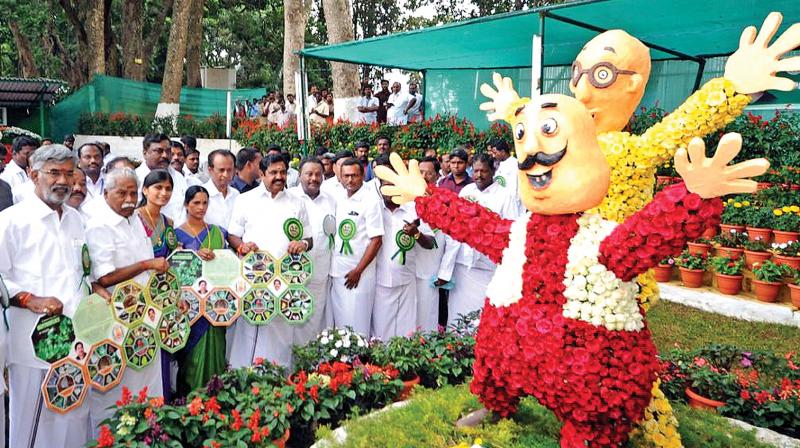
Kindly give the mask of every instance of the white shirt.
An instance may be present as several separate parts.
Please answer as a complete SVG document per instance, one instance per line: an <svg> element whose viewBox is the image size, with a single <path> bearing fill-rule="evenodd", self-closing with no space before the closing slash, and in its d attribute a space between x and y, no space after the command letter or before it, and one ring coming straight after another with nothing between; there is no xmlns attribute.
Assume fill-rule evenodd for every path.
<svg viewBox="0 0 800 448"><path fill-rule="evenodd" d="M93 215L86 231L94 278L98 279L118 269L126 267L141 261L152 259L154 255L151 241L148 237L141 221L135 214L128 218L119 215L105 203L104 207L99 207ZM134 277L135 282L145 286L150 276L150 271L145 271Z"/></svg>
<svg viewBox="0 0 800 448"><path fill-rule="evenodd" d="M5 168L0 175L0 180L3 180L8 183L10 187L14 190L16 186L29 180L28 176L25 170L23 169L12 159L5 167Z"/></svg>
<svg viewBox="0 0 800 448"><path fill-rule="evenodd" d="M285 105L285 112L290 116L295 114L296 112L296 104L294 103L286 102Z"/></svg>
<svg viewBox="0 0 800 448"><path fill-rule="evenodd" d="M286 187L289 188L295 187L299 185L299 171L296 169L288 166L287 175Z"/></svg>
<svg viewBox="0 0 800 448"><path fill-rule="evenodd" d="M408 114L408 121L411 122L415 119L421 118L421 107L423 98L421 94L418 92L413 95L409 93L410 98L409 99L409 103L412 98L416 100L415 104L409 109Z"/></svg>
<svg viewBox="0 0 800 448"><path fill-rule="evenodd" d="M325 234L323 223L328 215L335 220L336 204L335 199L329 194L321 190L314 200L306 194L300 185L287 190L289 193L297 198L305 204L311 226L311 236L313 239L313 246L310 251L313 261L313 274L311 282L315 280L321 282L326 279L330 270L332 253L334 248L330 247L328 235Z"/></svg>
<svg viewBox="0 0 800 448"><path fill-rule="evenodd" d="M403 230L404 225L417 219L414 202L409 202L392 211L382 203L381 209L385 228L385 232L382 239L382 245L376 258L377 266L377 283L382 286L391 287L409 284L416 279L416 258L423 252L429 251L415 243L413 248L405 253L405 264L401 264L401 256L396 239L397 234ZM421 233L431 235L432 231L427 224L422 223L419 228Z"/></svg>
<svg viewBox="0 0 800 448"><path fill-rule="evenodd" d="M26 178L26 180L18 184L12 188L12 199L15 204L21 202L26 199L35 196L35 185L31 179Z"/></svg>
<svg viewBox="0 0 800 448"><path fill-rule="evenodd" d="M309 115L311 110L312 110L316 107L317 103L317 101L314 95L312 94L313 95L308 95L306 102L306 111L307 111L306 115Z"/></svg>
<svg viewBox="0 0 800 448"><path fill-rule="evenodd" d="M101 172L96 182L91 179L87 174L86 179L86 193L87 200L99 196L103 197L104 185L104 176Z"/></svg>
<svg viewBox="0 0 800 448"><path fill-rule="evenodd" d="M337 201L341 199L347 195L346 189L344 187L339 181L337 177L334 176L330 178L323 181L320 188L322 192L323 191L327 193L331 196Z"/></svg>
<svg viewBox="0 0 800 448"><path fill-rule="evenodd" d="M518 162L516 158L511 156L500 162L495 173L495 182L504 183L509 193L516 196L518 181ZM498 177L502 178L502 181L498 181Z"/></svg>
<svg viewBox="0 0 800 448"><path fill-rule="evenodd" d="M176 227L182 224L185 220L185 210L183 205L187 184L185 177L179 172L169 166L168 171L172 178L173 182L173 190L169 202L162 208L161 212L173 221L173 226ZM144 184L144 179L151 171L146 163L142 163L136 170L140 187ZM142 196L141 187L138 195L140 200Z"/></svg>
<svg viewBox="0 0 800 448"><path fill-rule="evenodd" d="M443 257L446 245L446 234L436 229L432 234L436 243L431 250L419 250L415 256L416 270L416 274L417 278L426 282L431 280L433 276L446 280L450 280L450 274L443 277L439 275L441 261ZM428 225L423 222L426 226Z"/></svg>
<svg viewBox="0 0 800 448"><path fill-rule="evenodd" d="M358 118L357 122L363 122L369 124L375 123L377 120L377 110L374 112L359 112ZM361 97L359 101L358 106L363 107L379 107L379 101L377 97L372 96L369 98L365 97Z"/></svg>
<svg viewBox="0 0 800 448"><path fill-rule="evenodd" d="M184 164L183 173L184 176L187 181L187 185L191 186L194 185L201 185L210 180L210 178L207 172L202 170L201 167L203 165L202 162L198 168L197 173L192 173Z"/></svg>
<svg viewBox="0 0 800 448"><path fill-rule="evenodd" d="M245 242L251 242L256 244L260 250L267 251L278 261L286 254L290 239L284 232L284 223L291 218L298 218L303 226L303 239L308 238L312 233L305 204L293 195L288 194L286 190L280 191L274 198L263 184L250 191L239 195L235 203L230 223L227 229L230 234L240 237Z"/></svg>
<svg viewBox="0 0 800 448"><path fill-rule="evenodd" d="M402 125L407 124L408 117L405 112L405 110L410 100L409 96L401 91L397 93L392 93L386 102L393 104L387 111L387 120L388 124L397 125Z"/></svg>
<svg viewBox="0 0 800 448"><path fill-rule="evenodd" d="M348 198L346 192L341 198L337 198L336 217L336 235L330 277L343 277L358 265L372 238L384 235L384 225L382 213L382 205L374 191L369 185L364 184L354 195ZM346 220L350 220L355 224L354 235L347 241L352 250L352 254L345 254L343 249L342 224Z"/></svg>
<svg viewBox="0 0 800 448"><path fill-rule="evenodd" d="M104 195L102 195L89 198L88 196L81 206L81 210L82 214L86 217L90 219L99 213L105 207L107 207L107 204ZM89 222L87 218L87 224Z"/></svg>
<svg viewBox="0 0 800 448"><path fill-rule="evenodd" d="M0 272L12 297L23 291L42 297L55 297L62 302L64 315L72 316L81 298L90 293L83 286L82 249L87 240L82 218L78 212L68 207L63 207L61 217L35 195L5 210L0 216ZM8 362L39 368L47 368L47 364L35 358L31 341L31 334L41 315L18 307L10 307L8 321L10 325L8 351ZM87 277L86 282L92 281Z"/></svg>
<svg viewBox="0 0 800 448"><path fill-rule="evenodd" d="M216 225L226 229L230 223L234 205L237 198L241 193L233 187L228 186L227 191L227 196L223 196L211 180L202 185L209 191L209 202L207 211L205 217L205 221L210 224Z"/></svg>

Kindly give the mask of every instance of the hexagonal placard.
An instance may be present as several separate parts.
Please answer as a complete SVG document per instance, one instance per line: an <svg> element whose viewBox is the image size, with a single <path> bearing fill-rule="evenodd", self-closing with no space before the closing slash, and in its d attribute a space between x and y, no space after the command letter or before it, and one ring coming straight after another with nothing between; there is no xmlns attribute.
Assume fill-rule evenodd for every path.
<svg viewBox="0 0 800 448"><path fill-rule="evenodd" d="M156 357L158 353L158 344L156 335L154 330L147 325L142 323L130 329L125 338L123 345L123 349L127 365L137 371L142 369L151 363Z"/></svg>
<svg viewBox="0 0 800 448"><path fill-rule="evenodd" d="M122 348L111 340L107 339L92 347L87 364L88 377L91 385L100 391L105 392L116 386L121 382L126 365Z"/></svg>
<svg viewBox="0 0 800 448"><path fill-rule="evenodd" d="M179 289L177 290L170 290L162 293L156 296L151 299L151 304L157 308L162 310L169 307L177 305L180 299L181 295L181 290Z"/></svg>
<svg viewBox="0 0 800 448"><path fill-rule="evenodd" d="M60 414L64 414L80 406L86 397L88 392L87 373L84 367L78 364L72 359L66 358L52 364L46 375L41 387L45 405L52 411Z"/></svg>
<svg viewBox="0 0 800 448"><path fill-rule="evenodd" d="M242 317L251 324L258 326L267 324L276 314L276 303L275 298L266 288L253 288L242 297Z"/></svg>
<svg viewBox="0 0 800 448"><path fill-rule="evenodd" d="M265 286L275 274L275 260L267 251L259 251L247 254L242 260L242 276L251 284L255 286Z"/></svg>
<svg viewBox="0 0 800 448"><path fill-rule="evenodd" d="M107 338L111 333L113 326L116 322L111 308L104 298L96 294L92 294L81 299L73 316L73 325L76 338L83 341L90 346L94 345Z"/></svg>
<svg viewBox="0 0 800 448"><path fill-rule="evenodd" d="M118 284L112 295L113 312L116 319L129 328L134 326L139 323L144 319L144 315L147 305L144 293L144 287L134 281L130 280Z"/></svg>
<svg viewBox="0 0 800 448"><path fill-rule="evenodd" d="M281 259L280 268L280 275L291 285L305 285L310 278L313 272L313 264L311 259L306 252L297 255L287 254Z"/></svg>
<svg viewBox="0 0 800 448"><path fill-rule="evenodd" d="M306 322L313 312L313 296L303 286L291 286L279 299L279 308L280 312L289 323L296 324L300 324Z"/></svg>
<svg viewBox="0 0 800 448"><path fill-rule="evenodd" d="M179 311L185 315L190 325L193 325L201 316L202 302L201 304L202 299L189 287L185 287L181 289L181 296L178 302L177 307Z"/></svg>
<svg viewBox="0 0 800 448"><path fill-rule="evenodd" d="M202 276L203 262L195 252L190 250L176 250L167 258L171 268L177 276L180 287L191 286L196 279Z"/></svg>
<svg viewBox="0 0 800 448"><path fill-rule="evenodd" d="M184 347L188 341L190 330L190 325L185 315L180 312L177 307L169 307L163 311L157 328L157 332L159 339L159 345L165 350L170 353L174 353Z"/></svg>
<svg viewBox="0 0 800 448"><path fill-rule="evenodd" d="M159 295L173 291L178 291L180 287L177 274L171 269L170 269L163 273L152 272L147 284L146 293L147 298L154 303Z"/></svg>
<svg viewBox="0 0 800 448"><path fill-rule="evenodd" d="M75 338L72 321L71 319L62 315L48 316L43 315L38 320L31 335L31 339L36 357L48 363L52 363L61 359L69 355Z"/></svg>
<svg viewBox="0 0 800 448"><path fill-rule="evenodd" d="M215 288L211 293L203 302L203 313L207 320L214 326L230 326L240 314L240 300L230 288Z"/></svg>

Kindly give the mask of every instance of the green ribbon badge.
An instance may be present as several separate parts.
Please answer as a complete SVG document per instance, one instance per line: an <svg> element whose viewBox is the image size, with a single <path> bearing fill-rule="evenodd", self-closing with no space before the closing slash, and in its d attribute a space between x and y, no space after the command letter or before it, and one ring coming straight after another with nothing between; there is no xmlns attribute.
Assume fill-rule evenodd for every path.
<svg viewBox="0 0 800 448"><path fill-rule="evenodd" d="M335 245L336 223L335 217L332 215L326 215L323 221L323 233L327 236L328 242L328 249L333 250Z"/></svg>
<svg viewBox="0 0 800 448"><path fill-rule="evenodd" d="M395 234L395 240L398 250L391 258L393 261L399 254L399 263L404 266L406 262L406 253L412 249L416 245L416 240L401 230Z"/></svg>
<svg viewBox="0 0 800 448"><path fill-rule="evenodd" d="M499 176L494 177L493 181L496 183L497 183L503 187L506 187L506 180L503 176L497 175Z"/></svg>
<svg viewBox="0 0 800 448"><path fill-rule="evenodd" d="M165 239L167 247L170 251L175 250L178 246L178 242L176 234L172 226L167 226L165 230Z"/></svg>
<svg viewBox="0 0 800 448"><path fill-rule="evenodd" d="M82 271L81 286L90 292L91 292L91 288L86 280L91 274L91 261L87 244L83 243L81 250L81 257Z"/></svg>
<svg viewBox="0 0 800 448"><path fill-rule="evenodd" d="M343 220L340 224L338 230L339 237L342 239L342 245L340 249L340 253L347 255L352 255L353 251L351 246L349 242L356 234L356 225L354 221L348 218Z"/></svg>
<svg viewBox="0 0 800 448"><path fill-rule="evenodd" d="M289 218L284 222L283 229L285 234L290 241L299 241L302 237L304 229L303 225L299 219L295 218Z"/></svg>

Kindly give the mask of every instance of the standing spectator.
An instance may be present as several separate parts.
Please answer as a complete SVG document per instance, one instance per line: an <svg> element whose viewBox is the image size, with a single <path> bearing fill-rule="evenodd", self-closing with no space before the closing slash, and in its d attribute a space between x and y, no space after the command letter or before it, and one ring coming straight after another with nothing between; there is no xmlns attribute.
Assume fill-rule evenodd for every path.
<svg viewBox="0 0 800 448"><path fill-rule="evenodd" d="M230 185L241 193L244 193L257 187L260 183L259 172L259 165L262 157L256 148L248 147L240 149L236 156L236 168L237 172Z"/></svg>
<svg viewBox="0 0 800 448"><path fill-rule="evenodd" d="M401 91L401 86L399 82L395 82L392 86L392 93L389 97L386 104L388 106L387 113L387 123L391 125L403 125L407 124L408 117L406 113L410 100L409 96Z"/></svg>
<svg viewBox="0 0 800 448"><path fill-rule="evenodd" d="M441 162L440 167L441 165L440 174L440 181L450 175L450 154L441 154ZM436 185L439 185L438 181Z"/></svg>
<svg viewBox="0 0 800 448"><path fill-rule="evenodd" d="M381 86L381 90L375 95L379 101L379 107L378 111L377 116L378 123L382 124L387 122L387 105L388 99L391 94L389 90L389 81L384 79L380 82Z"/></svg>
<svg viewBox="0 0 800 448"><path fill-rule="evenodd" d="M418 91L417 83L413 82L409 84L409 94L410 100L406 109L406 113L409 123L417 122L422 120L423 97Z"/></svg>
<svg viewBox="0 0 800 448"><path fill-rule="evenodd" d="M72 134L68 134L64 136L63 145L72 150L74 147L75 140L75 136Z"/></svg>
<svg viewBox="0 0 800 448"><path fill-rule="evenodd" d="M341 173L341 168L344 162L354 157L353 152L346 150L338 152L333 160L333 168L334 176L325 180L321 186L322 190L332 195L337 201L348 194L344 186ZM362 176L362 183L363 181L363 174Z"/></svg>
<svg viewBox="0 0 800 448"><path fill-rule="evenodd" d="M465 150L460 147L449 154L449 162L450 174L439 182L439 186L443 188L458 194L466 186L473 183L473 179L468 175L466 170L468 161L468 156Z"/></svg>
<svg viewBox="0 0 800 448"><path fill-rule="evenodd" d="M292 119L296 118L296 110L295 95L289 92L286 96L285 110L289 115L291 120Z"/></svg>
<svg viewBox="0 0 800 448"><path fill-rule="evenodd" d="M13 203L13 198L12 191L10 185L6 182L0 178L0 212L14 204ZM7 151L4 145L0 144L0 173L2 173L5 167L4 159L7 155Z"/></svg>
<svg viewBox="0 0 800 448"><path fill-rule="evenodd" d="M379 109L380 109L380 104L378 99L372 95L372 86L367 86L363 88L363 96L360 98L357 109L359 112L358 122L363 122L369 124L376 123Z"/></svg>
<svg viewBox="0 0 800 448"><path fill-rule="evenodd" d="M0 175L0 179L8 183L12 190L13 197L15 203L19 202L24 196L23 191L32 190L32 184L28 185L30 182L27 172L28 166L28 159L34 152L39 145L37 140L27 136L17 136L12 143L12 155L11 160Z"/></svg>
<svg viewBox="0 0 800 448"><path fill-rule="evenodd" d="M80 212L85 220L88 216L83 215L82 207L87 198L87 177L82 169L77 166L74 172L72 186L72 190L66 204Z"/></svg>
<svg viewBox="0 0 800 448"><path fill-rule="evenodd" d="M318 157L323 166L323 182L331 178L336 177L333 169L333 163L335 156L334 154L329 152L325 152Z"/></svg>
<svg viewBox="0 0 800 448"><path fill-rule="evenodd" d="M186 154L184 145L178 141L171 141L170 145L171 147L171 151L170 166L176 171L183 175L183 170L184 170Z"/></svg>
<svg viewBox="0 0 800 448"><path fill-rule="evenodd" d="M328 125L333 125L334 121L335 114L334 109L334 101L333 96L331 93L327 93L324 97L327 104L328 104L329 110L328 115L326 118Z"/></svg>
<svg viewBox="0 0 800 448"><path fill-rule="evenodd" d="M251 118L255 118L259 116L260 114L259 105L259 101L255 98L253 98L252 104L249 100L247 103L248 111L248 116Z"/></svg>
<svg viewBox="0 0 800 448"><path fill-rule="evenodd" d="M319 96L318 95L318 89L316 85L312 85L309 90L309 94L306 100L306 115L310 116L311 111L317 106Z"/></svg>
<svg viewBox="0 0 800 448"><path fill-rule="evenodd" d="M173 193L168 203L162 212L168 217L177 225L181 224L184 219L185 210L183 206L183 199L187 185L182 173L176 170L170 165L170 161L172 153L171 146L171 140L165 134L152 134L145 136L143 142L143 150L144 162L136 169L136 173L139 179L143 180L151 170L159 169L163 169L167 170L171 177L173 182Z"/></svg>
<svg viewBox="0 0 800 448"><path fill-rule="evenodd" d="M208 196L207 212L205 216L206 221L226 229L229 224L236 198L240 195L239 191L229 185L232 181L236 158L229 150L215 150L210 153L208 157L210 180L203 185L207 192Z"/></svg>
<svg viewBox="0 0 800 448"><path fill-rule="evenodd" d="M188 182L191 178L193 180L192 185L198 185L207 182L209 178L206 168L200 161L200 153L197 147L197 140L194 136L184 135L179 139L184 146L186 154L185 165L183 173Z"/></svg>
<svg viewBox="0 0 800 448"><path fill-rule="evenodd" d="M276 123L279 128L283 129L287 127L294 115L288 111L285 102L283 98L281 98L278 103L279 107L279 110L276 114Z"/></svg>
<svg viewBox="0 0 800 448"><path fill-rule="evenodd" d="M89 199L103 195L103 185L104 181L102 173L101 174L103 161L102 150L99 143L86 143L78 147L77 154L79 161L79 166L86 175L86 185L87 195Z"/></svg>
<svg viewBox="0 0 800 448"><path fill-rule="evenodd" d="M510 149L508 143L500 138L493 142L493 149L491 154L497 162L497 166L495 178L495 182L505 187L510 195L516 199L519 204L520 209L522 209L522 205L518 198L518 160L510 154Z"/></svg>
<svg viewBox="0 0 800 448"><path fill-rule="evenodd" d="M321 93L317 92L315 96L317 100L317 102L313 109L311 110L309 118L312 122L318 125L323 125L327 123L327 119L331 113L329 104L323 98Z"/></svg>

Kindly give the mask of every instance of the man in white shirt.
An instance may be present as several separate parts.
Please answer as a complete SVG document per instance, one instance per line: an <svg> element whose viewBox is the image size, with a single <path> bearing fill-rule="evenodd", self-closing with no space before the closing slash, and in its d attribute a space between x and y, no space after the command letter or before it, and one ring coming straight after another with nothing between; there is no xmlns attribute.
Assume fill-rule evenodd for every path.
<svg viewBox="0 0 800 448"><path fill-rule="evenodd" d="M363 168L358 160L351 158L342 162L340 170L343 185L346 190L346 194L337 198L335 247L333 254L331 273L331 294L329 303L332 308L334 327L350 326L363 335L369 335L376 280L376 263L373 262L382 244L382 237L385 232L380 200L374 189L363 183Z"/></svg>
<svg viewBox="0 0 800 448"><path fill-rule="evenodd" d="M187 185L185 178L170 165L171 147L171 140L165 134L150 134L145 136L143 143L143 151L144 161L136 170L137 177L141 183L149 172L156 169L164 169L168 171L172 178L173 182L173 190L169 202L161 211L173 221L175 228L183 223L185 211L183 205L184 198ZM139 197L141 200L141 191Z"/></svg>
<svg viewBox="0 0 800 448"><path fill-rule="evenodd" d="M295 95L290 93L286 95L285 112L289 114L289 119L295 118L296 112L296 108L297 106L295 102Z"/></svg>
<svg viewBox="0 0 800 448"><path fill-rule="evenodd" d="M312 85L309 90L309 94L306 100L306 105L305 103L306 111L306 115L310 117L310 112L316 107L319 99L319 94L317 86Z"/></svg>
<svg viewBox="0 0 800 448"><path fill-rule="evenodd" d="M409 95L410 99L406 110L406 114L408 118L408 123L418 122L422 120L422 108L423 100L422 95L418 92L418 88L416 83L413 82L409 84Z"/></svg>
<svg viewBox="0 0 800 448"><path fill-rule="evenodd" d="M106 207L106 200L104 194L105 188L103 188L103 193L102 195L89 198L83 203L81 212L88 221L94 214ZM110 172L120 168L127 168L134 170L135 167L133 163L129 158L123 156L111 159L105 166L102 173L103 179L103 185L105 182L105 178Z"/></svg>
<svg viewBox="0 0 800 448"><path fill-rule="evenodd" d="M135 172L128 168L119 168L106 174L104 197L107 203L93 215L86 232L89 252L92 262L92 272L98 284L112 291L119 284L130 279L145 287L153 271L163 273L170 267L165 258L154 258L152 244L146 233L140 220L132 216L136 205L138 189L138 180ZM132 368L126 369L120 386L104 393L96 390L92 391L88 402L93 432L97 434L99 423L112 415L114 411L113 406L118 399L122 385L137 392L146 387L148 396L161 396L164 392L162 380L162 368L160 355L158 352L148 365L139 371Z"/></svg>
<svg viewBox="0 0 800 448"><path fill-rule="evenodd" d="M440 269L448 238L444 233L434 229L433 234L435 243L433 249L426 251L419 251L416 255L416 279L417 293L416 326L425 331L433 331L438 328L439 316L439 286L451 280L452 272L452 264L450 269ZM433 187L438 179L439 167L438 160L434 157L426 157L421 160L419 164L420 171L428 184Z"/></svg>
<svg viewBox="0 0 800 448"><path fill-rule="evenodd" d="M61 145L50 145L41 148L31 156L31 181L35 185L34 194L0 214L0 273L11 297L7 321L9 326L8 343L0 349L8 349L8 363L10 402L10 447L82 447L86 445L90 427L88 406L84 405L64 414L53 412L44 405L40 389L50 365L35 357L31 335L38 320L44 315L61 315L72 316L81 298L90 293L88 267L82 261L86 238L82 219L77 211L63 205L69 197L75 162L72 151ZM90 396L96 391L85 391Z"/></svg>
<svg viewBox="0 0 800 448"><path fill-rule="evenodd" d="M324 180L321 186L321 189L333 197L337 201L347 196L347 192L341 180L341 166L345 161L354 157L354 153L348 150L343 150L336 154L333 160L332 168L334 172L334 176Z"/></svg>
<svg viewBox="0 0 800 448"><path fill-rule="evenodd" d="M72 183L72 190L66 204L67 205L80 212L84 220L88 219L88 215L85 215L82 211L82 207L87 199L87 177L81 168L75 167Z"/></svg>
<svg viewBox="0 0 800 448"><path fill-rule="evenodd" d="M209 177L207 171L201 167L200 158L200 153L197 149L197 140L194 136L185 135L180 138L181 143L183 143L186 155L184 164L183 172L188 184L192 179L197 181L191 185L200 185L208 181Z"/></svg>
<svg viewBox="0 0 800 448"><path fill-rule="evenodd" d="M379 109L379 100L372 95L372 86L365 86L363 89L363 96L360 98L357 109L359 113L359 117L357 121L369 124L376 123L377 121L377 113Z"/></svg>
<svg viewBox="0 0 800 448"><path fill-rule="evenodd" d="M277 262L288 253L299 254L313 248L312 232L304 202L285 191L287 163L281 155L273 154L264 157L260 163L262 184L253 190L242 194L237 198L228 229L231 245L240 255L260 250L267 251ZM294 338L294 326L289 324L282 316L275 316L267 326L253 326L241 317L234 325L230 358L230 364L234 367L251 366L257 357L286 366L290 366L292 361L292 346ZM302 227L302 234L295 239L288 234L286 223L290 220L298 220Z"/></svg>
<svg viewBox="0 0 800 448"><path fill-rule="evenodd" d="M304 345L315 337L324 329L330 327L332 320L330 308L327 304L328 300L330 283L329 276L334 241L336 202L332 196L320 189L323 175L321 162L315 158L309 158L302 161L300 165L300 185L289 190L289 192L304 202L311 226L311 235L313 239L313 246L310 252L313 263L313 273L306 286L314 298L314 313L306 323L296 328L293 345Z"/></svg>
<svg viewBox="0 0 800 448"><path fill-rule="evenodd" d="M395 82L392 86L392 93L388 98L386 106L388 107L387 114L387 123L391 125L405 125L408 121L408 116L406 115L406 111L409 104L410 98L407 94L401 92L401 86L399 82Z"/></svg>
<svg viewBox="0 0 800 448"><path fill-rule="evenodd" d="M502 186L506 187L510 195L518 198L518 162L516 158L511 155L509 145L502 138L494 141L490 147L490 155L496 159L497 167L494 181Z"/></svg>
<svg viewBox="0 0 800 448"><path fill-rule="evenodd" d="M210 175L210 180L203 185L209 193L209 200L208 207L205 219L207 223L216 225L226 229L229 224L236 198L241 194L236 189L229 186L233 176L235 161L235 157L229 150L220 150L211 151L208 157L208 171Z"/></svg>
<svg viewBox="0 0 800 448"><path fill-rule="evenodd" d="M0 179L8 183L11 188L14 203L17 203L33 194L34 187L29 178L27 172L29 158L39 145L37 140L27 136L17 136L12 143L12 158L0 175Z"/></svg>
<svg viewBox="0 0 800 448"><path fill-rule="evenodd" d="M454 264L453 275L454 288L449 292L448 307L448 325L453 324L461 316L482 308L484 303L486 288L497 266L486 256L477 252L465 244L457 243L453 240L448 240L442 264L442 268L448 268L448 264ZM476 154L473 159L473 182L463 187L459 196L479 204L499 214L504 218L513 219L519 215L519 210L514 200L507 192L505 188L494 182L494 160L486 154Z"/></svg>
<svg viewBox="0 0 800 448"><path fill-rule="evenodd" d="M282 150L278 145L272 144L267 149L267 155L272 155L274 154L279 155L284 158L285 161L288 168L287 171L286 187L291 188L297 186L299 183L299 171L296 169L291 167L291 156L289 152Z"/></svg>
<svg viewBox="0 0 800 448"><path fill-rule="evenodd" d="M316 99L317 101L315 105L311 110L309 117L312 123L319 125L323 125L327 124L327 119L331 113L330 106L326 99L322 97L322 94L318 92L316 95Z"/></svg>
<svg viewBox="0 0 800 448"><path fill-rule="evenodd" d="M86 176L86 192L89 199L103 195L103 178L102 174L103 160L103 150L99 143L85 143L78 147L77 153L79 161L79 166Z"/></svg>

